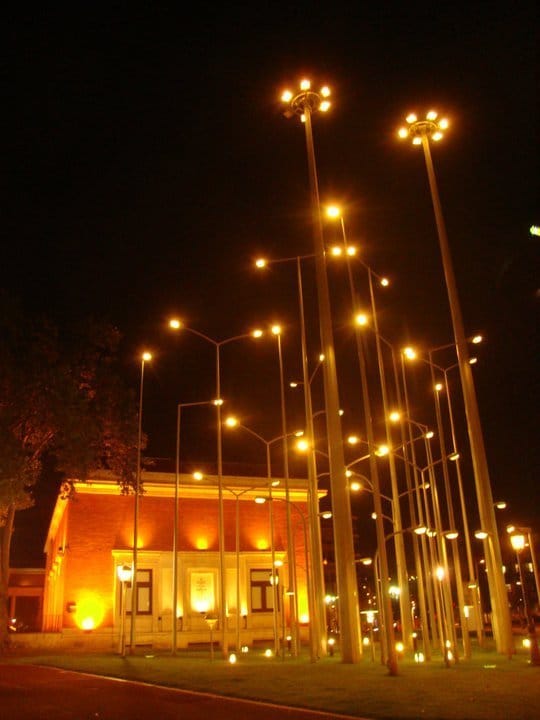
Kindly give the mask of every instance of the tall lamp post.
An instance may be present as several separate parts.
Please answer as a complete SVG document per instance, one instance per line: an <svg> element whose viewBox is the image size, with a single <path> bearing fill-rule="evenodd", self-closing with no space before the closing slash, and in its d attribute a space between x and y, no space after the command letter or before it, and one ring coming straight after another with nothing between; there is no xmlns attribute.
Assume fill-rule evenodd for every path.
<svg viewBox="0 0 540 720"><path fill-rule="evenodd" d="M514 651L511 623L502 568L502 559L499 540L497 535L492 493L478 405L472 372L454 271L431 154L430 141L440 141L449 122L432 110L421 121L413 112L407 116L407 126L400 129L398 133L401 138L412 138L413 144L422 146L424 154L439 242L452 322L463 394L475 481L480 520L483 528L493 540L487 545L490 552L486 554L490 595L494 612L494 631L498 651L510 656Z"/></svg>
<svg viewBox="0 0 540 720"><path fill-rule="evenodd" d="M342 661L346 663L359 663L361 658L361 648L358 593L354 560L352 518L342 439L336 362L333 338L332 319L328 279L327 275L312 127L312 113L319 111L326 111L329 106L328 97L331 91L325 86L319 91L312 91L310 80L302 80L297 94L287 91L282 96L282 100L287 106L286 116L291 117L298 115L304 123L311 199L311 207L321 343L321 349L325 357L323 365L324 389L328 441L332 510L334 519L334 534L336 575L340 604Z"/></svg>
<svg viewBox="0 0 540 720"><path fill-rule="evenodd" d="M173 614L172 623L172 636L171 651L172 655L176 655L177 651L177 629L178 581L178 531L179 509L180 467L181 412L183 408L207 405L222 403L217 399L213 401L206 401L177 404L176 444L175 481L174 504L173 541L173 547L172 580L173 586L172 609Z"/></svg>
<svg viewBox="0 0 540 720"><path fill-rule="evenodd" d="M138 535L139 505L141 470L142 422L143 400L145 363L152 361L152 354L146 350L141 356L139 396L138 427L137 456L134 504L133 545L132 580L131 607L130 648L130 654L134 654L135 650L136 624L136 619L138 608L137 577L138 561Z"/></svg>
<svg viewBox="0 0 540 720"><path fill-rule="evenodd" d="M527 625L530 644L530 661L532 665L540 665L540 653L536 631L535 621L530 611L528 602L527 591L524 581L521 558L521 552L525 546L525 535L518 532L516 532L510 535L510 539L512 546L516 553L518 569L522 590L524 609Z"/></svg>
<svg viewBox="0 0 540 720"><path fill-rule="evenodd" d="M318 481L314 442L314 429L312 399L306 336L302 268L302 260L313 257L313 255L300 256L270 260L260 258L255 262L257 268L264 268L271 264L295 261L297 274L297 284L301 335L302 369L304 397L304 406L306 422L306 433L310 443L310 448L307 454L307 462L309 489L309 515L310 519L309 528L310 555L312 564L313 602L313 615L310 619L311 634L313 646L312 655L317 658L326 654L327 648L326 628L324 620L326 613L324 603L324 578L320 524L318 520Z"/></svg>
<svg viewBox="0 0 540 720"><path fill-rule="evenodd" d="M251 332L235 336L219 341L213 339L203 333L184 325L181 320L174 318L169 321L169 327L173 330L184 330L193 334L214 346L215 352L216 409L217 417L217 465L218 487L218 529L219 563L220 606L219 619L219 625L221 637L221 649L223 657L227 657L226 598L225 538L224 529L223 467L222 458L221 377L220 353L222 346L241 339L250 338L260 338L263 334L262 330L255 330Z"/></svg>

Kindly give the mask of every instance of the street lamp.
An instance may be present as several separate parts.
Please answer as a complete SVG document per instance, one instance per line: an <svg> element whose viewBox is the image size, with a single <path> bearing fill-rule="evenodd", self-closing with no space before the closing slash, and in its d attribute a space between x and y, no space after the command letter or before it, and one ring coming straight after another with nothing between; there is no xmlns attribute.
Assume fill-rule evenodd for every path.
<svg viewBox="0 0 540 720"><path fill-rule="evenodd" d="M307 455L307 461L309 492L309 512L310 518L316 518L318 510L318 483L316 461L314 446L314 433L311 383L322 362L321 357L311 376L309 370L305 321L302 269L302 261L313 257L313 254L293 257L269 260L260 258L255 262L257 268L264 268L271 264L295 261L296 267L299 312L301 336L302 369L305 418L308 441L311 445L311 450ZM310 554L312 559L312 575L314 590L314 604L310 627L312 628L313 654L317 657L326 654L326 625L323 621L325 614L324 599L324 579L320 525L318 521L312 520L309 525ZM291 382L290 387L297 387L298 383Z"/></svg>
<svg viewBox="0 0 540 720"><path fill-rule="evenodd" d="M361 656L360 628L358 605L358 594L355 577L352 520L342 440L336 361L333 337L332 318L319 199L319 195L312 126L312 113L319 111L326 112L330 106L329 100L330 90L325 86L318 91L312 90L310 81L303 79L296 94L287 90L281 97L287 108L285 113L287 117L299 116L304 123L310 190L317 291L318 297L321 350L325 357L323 365L324 389L328 440L332 507L334 519L334 534L336 574L341 606L342 644L342 661L348 663L359 663Z"/></svg>
<svg viewBox="0 0 540 720"><path fill-rule="evenodd" d="M169 328L175 331L183 330L193 334L211 344L215 350L215 367L216 399L215 403L217 418L217 466L218 488L218 507L219 573L220 595L221 599L219 617L219 623L221 635L221 648L223 657L227 657L226 609L226 579L225 556L224 509L223 486L222 440L221 397L221 347L235 341L250 338L260 338L263 334L262 330L256 329L251 332L231 337L223 340L217 341L201 332L186 326L179 318L171 318L169 322Z"/></svg>
<svg viewBox="0 0 540 720"><path fill-rule="evenodd" d="M494 611L494 630L498 651L510 656L514 651L511 623L502 568L500 544L497 536L492 493L477 399L469 357L467 342L452 261L431 154L430 141L438 142L450 123L444 118L439 119L437 112L431 109L421 121L413 112L406 117L407 125L399 130L399 137L412 139L413 144L422 146L424 155L437 229L454 335L465 407L481 526L492 535L491 552L487 557L490 594Z"/></svg>
<svg viewBox="0 0 540 720"><path fill-rule="evenodd" d="M178 586L178 531L179 509L180 464L181 412L183 408L199 406L221 404L219 399L218 400L208 401L185 403L177 403L177 410L176 437L176 456L175 479L174 508L173 539L173 564L172 562L173 576L172 580L173 586L172 611L173 615L172 620L172 636L171 651L173 655L176 655L177 649L177 622ZM202 479L197 472L194 475L195 479Z"/></svg>
<svg viewBox="0 0 540 720"><path fill-rule="evenodd" d="M137 456L134 505L133 544L133 551L132 570L133 574L132 583L131 606L130 647L130 654L134 654L135 648L136 619L138 608L137 577L138 561L138 534L139 504L141 473L142 427L143 394L144 388L144 375L145 363L152 361L152 354L146 350L141 356L139 398L138 425Z"/></svg>
<svg viewBox="0 0 540 720"><path fill-rule="evenodd" d="M530 644L530 661L532 665L540 665L540 653L536 631L536 627L534 619L529 608L526 586L524 582L521 559L521 552L524 548L526 543L524 534L517 532L510 534L510 539L512 546L516 553L518 569L522 590L524 609L527 625Z"/></svg>
<svg viewBox="0 0 540 720"><path fill-rule="evenodd" d="M132 566L125 564L117 566L117 576L121 584L121 596L120 605L121 625L119 645L119 654L123 657L125 657L125 630L126 608L126 599L128 583L132 582L133 574Z"/></svg>
<svg viewBox="0 0 540 720"><path fill-rule="evenodd" d="M385 424L392 494L396 501L393 505L393 523L396 531L394 539L398 577L402 592L400 596L400 605L403 633L406 643L412 647L412 626L408 610L410 602L403 536L401 532L402 524L401 513L399 505L397 476L394 458L391 452L392 444L390 423L388 419L388 397L381 345L373 283L374 276L382 283L383 278L375 274L368 265L361 261L362 266L366 268L368 275L372 318L374 330L381 392ZM359 312L350 258L357 254L350 252L353 247L349 245L342 211L336 206L329 206L326 215L331 218L339 218L340 222L345 253L353 312L356 319L356 330L355 334L360 371L366 431L370 449L374 448L373 437L373 423L368 388L365 355L362 339L358 330L367 323L367 317ZM386 547L383 541L384 533L380 513L376 507L377 519L377 542L381 554L382 575L386 578L385 563ZM379 503L379 481L376 460L370 454L370 470L374 483L374 505ZM394 648L395 644L392 639L388 656L389 668L392 675L397 671L397 656ZM386 608L381 608L383 618L386 611L391 612L391 604L387 604Z"/></svg>

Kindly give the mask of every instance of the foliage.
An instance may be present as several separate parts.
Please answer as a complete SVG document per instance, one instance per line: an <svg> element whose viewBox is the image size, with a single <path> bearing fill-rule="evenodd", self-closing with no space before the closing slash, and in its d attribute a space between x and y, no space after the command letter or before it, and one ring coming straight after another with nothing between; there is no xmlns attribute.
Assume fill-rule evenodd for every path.
<svg viewBox="0 0 540 720"><path fill-rule="evenodd" d="M55 458L57 468L65 477L63 489L68 490L73 479L85 479L93 472L101 468L110 469L116 474L125 493L133 483L137 452L137 418L135 397L123 380L119 360L120 334L115 328L90 320L62 333L44 318L27 315L11 298L0 296L0 464L0 640L4 640L6 603L11 537L15 513L32 505L32 489L40 478L43 459L47 456Z"/></svg>

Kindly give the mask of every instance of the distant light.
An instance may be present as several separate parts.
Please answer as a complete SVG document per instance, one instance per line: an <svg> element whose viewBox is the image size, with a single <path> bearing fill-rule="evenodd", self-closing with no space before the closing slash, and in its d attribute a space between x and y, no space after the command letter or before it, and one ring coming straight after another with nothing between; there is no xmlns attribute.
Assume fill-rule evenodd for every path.
<svg viewBox="0 0 540 720"><path fill-rule="evenodd" d="M320 353L322 354L319 354L319 362L323 362L325 360L325 356L324 353Z"/></svg>
<svg viewBox="0 0 540 720"><path fill-rule="evenodd" d="M459 453L456 452L449 455L449 460L454 462L458 460L460 456Z"/></svg>
<svg viewBox="0 0 540 720"><path fill-rule="evenodd" d="M310 445L308 441L305 439L299 439L296 443L296 449L300 452L306 452L310 449Z"/></svg>
<svg viewBox="0 0 540 720"><path fill-rule="evenodd" d="M448 531L445 535L445 536L448 540L452 540L457 539L459 535L458 531Z"/></svg>
<svg viewBox="0 0 540 720"><path fill-rule="evenodd" d="M494 503L494 504L496 508L502 510L502 509L506 509L507 505L506 501L498 501Z"/></svg>
<svg viewBox="0 0 540 720"><path fill-rule="evenodd" d="M540 226L532 225L530 228L530 234L536 236L540 236Z"/></svg>
<svg viewBox="0 0 540 720"><path fill-rule="evenodd" d="M482 342L483 340L483 339L482 335L478 334L473 337L471 341L474 344L478 344Z"/></svg>
<svg viewBox="0 0 540 720"><path fill-rule="evenodd" d="M332 517L332 512L330 511L325 511L321 513L321 517L324 519L331 519Z"/></svg>
<svg viewBox="0 0 540 720"><path fill-rule="evenodd" d="M228 660L230 664L235 664L237 661L237 657L235 653L231 653L229 656Z"/></svg>
<svg viewBox="0 0 540 720"><path fill-rule="evenodd" d="M388 446L384 445L380 445L375 452L377 456L381 457L385 456L389 454L389 450Z"/></svg>
<svg viewBox="0 0 540 720"><path fill-rule="evenodd" d="M330 250L331 254L335 257L338 257L342 255L342 248L339 246L333 246Z"/></svg>
<svg viewBox="0 0 540 720"><path fill-rule="evenodd" d="M354 481L350 483L350 488L353 492L357 492L361 490L362 490L362 484L358 481Z"/></svg>
<svg viewBox="0 0 540 720"><path fill-rule="evenodd" d="M199 481L203 480L204 476L202 472L200 471L196 471L194 472L193 472L192 476L194 480Z"/></svg>
<svg viewBox="0 0 540 720"><path fill-rule="evenodd" d="M327 206L326 211L327 218L328 217L333 219L341 217L341 211L339 207L337 206L331 205L333 206Z"/></svg>
<svg viewBox="0 0 540 720"><path fill-rule="evenodd" d="M445 571L443 567L442 566L438 566L435 571L435 574L438 580L441 581L444 579L445 575Z"/></svg>
<svg viewBox="0 0 540 720"><path fill-rule="evenodd" d="M266 500L266 498L261 496L257 496L254 500L256 504L265 504Z"/></svg>
<svg viewBox="0 0 540 720"><path fill-rule="evenodd" d="M263 258L260 258L255 261L255 263L256 267L261 268L263 268L267 266L267 260Z"/></svg>
<svg viewBox="0 0 540 720"><path fill-rule="evenodd" d="M443 384L441 383L436 383L434 387L434 388L437 392L441 392L443 389Z"/></svg>
<svg viewBox="0 0 540 720"><path fill-rule="evenodd" d="M469 360L469 364L472 365L477 364L478 360L478 358L476 357L471 357Z"/></svg>
<svg viewBox="0 0 540 720"><path fill-rule="evenodd" d="M380 280L380 285L384 287L385 287L389 286L390 282L388 278L384 277L383 276Z"/></svg>
<svg viewBox="0 0 540 720"><path fill-rule="evenodd" d="M263 330L259 329L256 329L252 331L251 334L254 338L259 338L263 336Z"/></svg>
<svg viewBox="0 0 540 720"><path fill-rule="evenodd" d="M230 416L226 418L225 423L226 426L232 428L236 427L238 424L238 420L235 416Z"/></svg>
<svg viewBox="0 0 540 720"><path fill-rule="evenodd" d="M169 327L173 329L180 329L182 326L182 322L178 319L174 318L169 321Z"/></svg>
<svg viewBox="0 0 540 720"><path fill-rule="evenodd" d="M347 246L347 255L351 256L352 257L356 255L358 250L357 249L355 246Z"/></svg>
<svg viewBox="0 0 540 720"><path fill-rule="evenodd" d="M213 402L214 405L217 406L222 406L224 402L225 401L221 398L216 398Z"/></svg>
<svg viewBox="0 0 540 720"><path fill-rule="evenodd" d="M432 439L434 436L434 432L430 430L425 433L425 438L428 439Z"/></svg>
<svg viewBox="0 0 540 720"><path fill-rule="evenodd" d="M279 325L273 325L271 329L272 334L276 335L280 335L281 331L281 326Z"/></svg>
<svg viewBox="0 0 540 720"><path fill-rule="evenodd" d="M264 652L264 656L267 658L269 658L273 657L273 653L271 649L267 648Z"/></svg>
<svg viewBox="0 0 540 720"><path fill-rule="evenodd" d="M151 361L152 359L152 354L149 352L143 352L142 356L142 360L145 362Z"/></svg>
<svg viewBox="0 0 540 720"><path fill-rule="evenodd" d="M401 418L401 413L398 411L392 411L389 416L389 420L392 422L398 422Z"/></svg>
<svg viewBox="0 0 540 720"><path fill-rule="evenodd" d="M487 532L482 530L479 530L474 532L474 534L477 539L483 540L487 538L488 537L488 533Z"/></svg>

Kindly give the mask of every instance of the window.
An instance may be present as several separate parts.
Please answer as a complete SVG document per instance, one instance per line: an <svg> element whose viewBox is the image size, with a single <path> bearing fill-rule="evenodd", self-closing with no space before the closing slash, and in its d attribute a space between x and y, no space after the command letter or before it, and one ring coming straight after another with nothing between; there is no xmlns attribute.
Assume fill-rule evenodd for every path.
<svg viewBox="0 0 540 720"><path fill-rule="evenodd" d="M137 594L137 615L152 615L152 570L148 569L137 569L137 584L136 588ZM126 601L126 612L131 615L132 609L132 592L131 583L127 584Z"/></svg>
<svg viewBox="0 0 540 720"><path fill-rule="evenodd" d="M252 569L250 573L251 608L252 612L272 612L274 607L273 602L274 594L272 584L270 583L271 569Z"/></svg>

